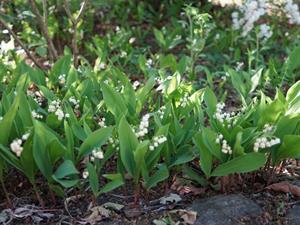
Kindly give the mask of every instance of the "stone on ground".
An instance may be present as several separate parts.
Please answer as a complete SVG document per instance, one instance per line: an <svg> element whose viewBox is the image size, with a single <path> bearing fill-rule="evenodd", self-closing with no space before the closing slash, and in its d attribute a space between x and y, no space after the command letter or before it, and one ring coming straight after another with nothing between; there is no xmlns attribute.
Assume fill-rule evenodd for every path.
<svg viewBox="0 0 300 225"><path fill-rule="evenodd" d="M240 194L232 194L228 195L220 195L194 201L192 206L192 210L197 211L197 220L195 225L242 225L240 224L255 225L260 223L256 220L262 213L261 207L253 201L247 198Z"/></svg>

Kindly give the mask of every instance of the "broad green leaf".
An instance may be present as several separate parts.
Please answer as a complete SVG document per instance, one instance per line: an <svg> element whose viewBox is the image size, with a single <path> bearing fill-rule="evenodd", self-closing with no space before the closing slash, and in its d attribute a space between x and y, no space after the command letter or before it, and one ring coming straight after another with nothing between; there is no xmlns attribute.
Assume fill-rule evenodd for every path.
<svg viewBox="0 0 300 225"><path fill-rule="evenodd" d="M150 189L154 187L160 182L166 180L169 176L169 172L167 166L164 164L158 166L158 169L151 177L147 178L146 183L147 190L148 189Z"/></svg>
<svg viewBox="0 0 300 225"><path fill-rule="evenodd" d="M124 182L123 178L121 174L105 174L102 176L112 181L108 183L102 187L100 192L102 193L106 193L111 191L123 185L124 183Z"/></svg>
<svg viewBox="0 0 300 225"><path fill-rule="evenodd" d="M294 115L286 115L281 117L276 125L276 129L274 135L282 140L285 135L293 134L296 128L300 123L300 115L296 114Z"/></svg>
<svg viewBox="0 0 300 225"><path fill-rule="evenodd" d="M71 55L66 55L62 57L57 61L55 63L53 66L49 76L52 81L55 81L59 76L60 75L65 74L67 76L68 73L71 67Z"/></svg>
<svg viewBox="0 0 300 225"><path fill-rule="evenodd" d="M202 135L200 132L194 135L193 141L197 147L200 153L200 166L203 171L207 177L209 177L211 172L212 166L212 155L205 145L203 139Z"/></svg>
<svg viewBox="0 0 300 225"><path fill-rule="evenodd" d="M96 195L96 198L99 194L99 180L96 170L92 164L90 163L88 163L87 166L87 170L89 174L89 180L90 186L95 197Z"/></svg>
<svg viewBox="0 0 300 225"><path fill-rule="evenodd" d="M23 93L19 93L16 97L13 103L6 114L5 114L3 118L0 122L0 143L4 145L7 145L10 135L10 132L12 128L13 124L13 122L17 113L18 109L20 105L20 101L21 95Z"/></svg>
<svg viewBox="0 0 300 225"><path fill-rule="evenodd" d="M300 81L297 81L295 84L290 87L286 95L286 99L289 103L290 102L298 96L300 95Z"/></svg>
<svg viewBox="0 0 300 225"><path fill-rule="evenodd" d="M189 167L186 165L183 168L183 172L192 180L197 182L199 184L203 186L207 186L208 184L207 180L206 179L203 175L201 175L194 170L193 168Z"/></svg>
<svg viewBox="0 0 300 225"><path fill-rule="evenodd" d="M244 155L244 149L242 145L242 137L243 133L242 132L238 132L236 136L236 140L234 146L233 150L234 149L233 153L234 151L234 157Z"/></svg>
<svg viewBox="0 0 300 225"><path fill-rule="evenodd" d="M117 92L109 86L102 82L101 87L103 93L104 101L108 109L115 117L117 121L122 117L120 116L122 116L127 114L127 108L123 100L123 98L121 94Z"/></svg>
<svg viewBox="0 0 300 225"><path fill-rule="evenodd" d="M254 153L249 153L235 158L227 162L220 165L212 172L211 176L226 176L230 174L237 173L244 173L253 171L257 170L264 165L266 161L266 157L265 154L261 153L256 153L252 152Z"/></svg>
<svg viewBox="0 0 300 225"><path fill-rule="evenodd" d="M261 80L263 68L259 69L251 78L251 89L249 93L253 92L258 86Z"/></svg>
<svg viewBox="0 0 300 225"><path fill-rule="evenodd" d="M165 48L166 44L166 42L164 38L163 33L159 30L155 28L154 29L154 35L156 39L161 46L161 47Z"/></svg>
<svg viewBox="0 0 300 225"><path fill-rule="evenodd" d="M139 143L137 138L135 134L130 126L126 120L124 116L122 118L119 125L118 132L120 144L120 153L121 159L126 169L131 176L134 176L136 169L136 167L134 157L134 152L136 149Z"/></svg>
<svg viewBox="0 0 300 225"><path fill-rule="evenodd" d="M149 141L145 141L143 142L138 144L138 145L134 153L134 158L136 167L135 170L134 181L136 185L139 181L139 179L141 172L142 164L146 163L145 162L145 155L148 149L149 143Z"/></svg>
<svg viewBox="0 0 300 225"><path fill-rule="evenodd" d="M286 71L286 75L285 76L289 78L293 77L294 71L300 67L300 63L298 59L299 59L300 55L300 45L298 45L289 55L284 65Z"/></svg>
<svg viewBox="0 0 300 225"><path fill-rule="evenodd" d="M300 155L300 135L285 135L283 139L280 147L275 153L275 163L278 163L280 160L290 158L298 158Z"/></svg>
<svg viewBox="0 0 300 225"><path fill-rule="evenodd" d="M77 158L79 161L82 157L87 155L92 152L93 148L97 147L101 147L108 139L111 136L113 128L111 127L105 127L107 128L102 128L95 131L87 137L81 145L79 151L79 153Z"/></svg>
<svg viewBox="0 0 300 225"><path fill-rule="evenodd" d="M29 137L23 146L23 150L20 159L20 164L22 168L24 173L28 178L31 183L35 182L34 181L35 173L37 172L37 168L36 164L34 160L33 153L33 138L31 137Z"/></svg>
<svg viewBox="0 0 300 225"><path fill-rule="evenodd" d="M152 77L150 78L149 78L145 85L137 91L136 96L138 100L139 107L138 108L137 113L139 113L144 105L144 104L155 84L155 79L156 78Z"/></svg>
<svg viewBox="0 0 300 225"><path fill-rule="evenodd" d="M75 167L72 161L70 160L65 160L57 169L55 173L52 176L52 178L64 187L67 188L69 188L77 184L79 180L78 179L77 174L78 176L79 172Z"/></svg>
<svg viewBox="0 0 300 225"><path fill-rule="evenodd" d="M65 149L58 139L55 133L44 124L38 121L34 121L34 128L33 149L33 153L35 161L38 167L44 176L48 179L52 176L53 164L61 157L65 155Z"/></svg>
<svg viewBox="0 0 300 225"><path fill-rule="evenodd" d="M207 107L207 111L208 115L212 118L214 113L215 113L216 110L216 106L218 102L216 97L214 93L211 89L207 88L204 93L204 94L203 98Z"/></svg>

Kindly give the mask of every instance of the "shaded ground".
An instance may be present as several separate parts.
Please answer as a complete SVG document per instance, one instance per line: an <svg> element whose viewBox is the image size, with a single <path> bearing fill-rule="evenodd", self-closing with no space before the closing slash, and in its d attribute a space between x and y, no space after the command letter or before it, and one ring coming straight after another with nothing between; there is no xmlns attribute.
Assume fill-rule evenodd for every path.
<svg viewBox="0 0 300 225"><path fill-rule="evenodd" d="M222 184L224 193L220 190L216 190L210 187L198 187L194 184L185 180L178 176L168 186L164 184L149 192L142 191L139 206L133 204L134 199L133 192L129 187L131 186L129 181L126 190L124 187L114 191L113 193L102 195L95 202L92 197L89 190L81 191L73 189L67 193L65 200L56 199L56 203L53 202L47 190L42 188L42 196L46 203L46 209L39 208L29 185L26 181L18 184L13 184L13 180L6 183L11 185L8 189L12 194L13 206L10 210L3 201L4 199L3 193L0 193L0 198L3 203L0 204L0 224L89 224L88 222L99 224L119 225L130 224L152 224L153 220L169 217L176 221L183 219L169 212L173 210L183 209L188 211L192 210L197 212L197 220L194 224L216 225L243 224L277 224L284 225L300 224L300 204L298 192L300 188L299 168L295 162L291 162L284 170L274 176L271 183L278 183L284 181L290 184L294 184L298 188L294 194L288 192L276 191L266 188L268 179L261 175L269 176L268 172L247 175L239 177L240 181L234 179L234 183L230 184L223 179L210 181L210 185ZM169 196L171 192L180 196L181 200L177 202L170 202L178 199L172 199L164 205L160 198L165 196ZM19 196L14 198L13 194Z"/></svg>

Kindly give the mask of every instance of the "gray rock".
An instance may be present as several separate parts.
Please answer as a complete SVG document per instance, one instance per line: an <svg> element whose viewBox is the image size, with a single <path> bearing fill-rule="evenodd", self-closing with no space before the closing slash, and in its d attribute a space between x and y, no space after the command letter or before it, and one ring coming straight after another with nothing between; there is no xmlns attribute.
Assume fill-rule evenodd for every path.
<svg viewBox="0 0 300 225"><path fill-rule="evenodd" d="M294 207L288 210L286 217L288 224L289 225L300 225L300 205L295 205Z"/></svg>
<svg viewBox="0 0 300 225"><path fill-rule="evenodd" d="M239 225L244 224L250 225L260 224L254 219L262 214L261 208L256 203L251 200L246 198L242 195L238 194L232 194L230 195L220 195L194 201L194 202L191 208L192 210L197 211L197 220L195 225Z"/></svg>

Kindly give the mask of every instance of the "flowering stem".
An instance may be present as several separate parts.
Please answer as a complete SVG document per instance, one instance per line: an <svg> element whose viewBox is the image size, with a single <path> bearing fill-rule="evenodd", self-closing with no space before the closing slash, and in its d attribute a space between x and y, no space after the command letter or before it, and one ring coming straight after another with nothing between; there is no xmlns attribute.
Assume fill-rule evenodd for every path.
<svg viewBox="0 0 300 225"><path fill-rule="evenodd" d="M12 205L11 201L8 194L7 190L4 183L3 178L4 177L0 176L0 182L6 198L7 200L8 206L11 207Z"/></svg>

